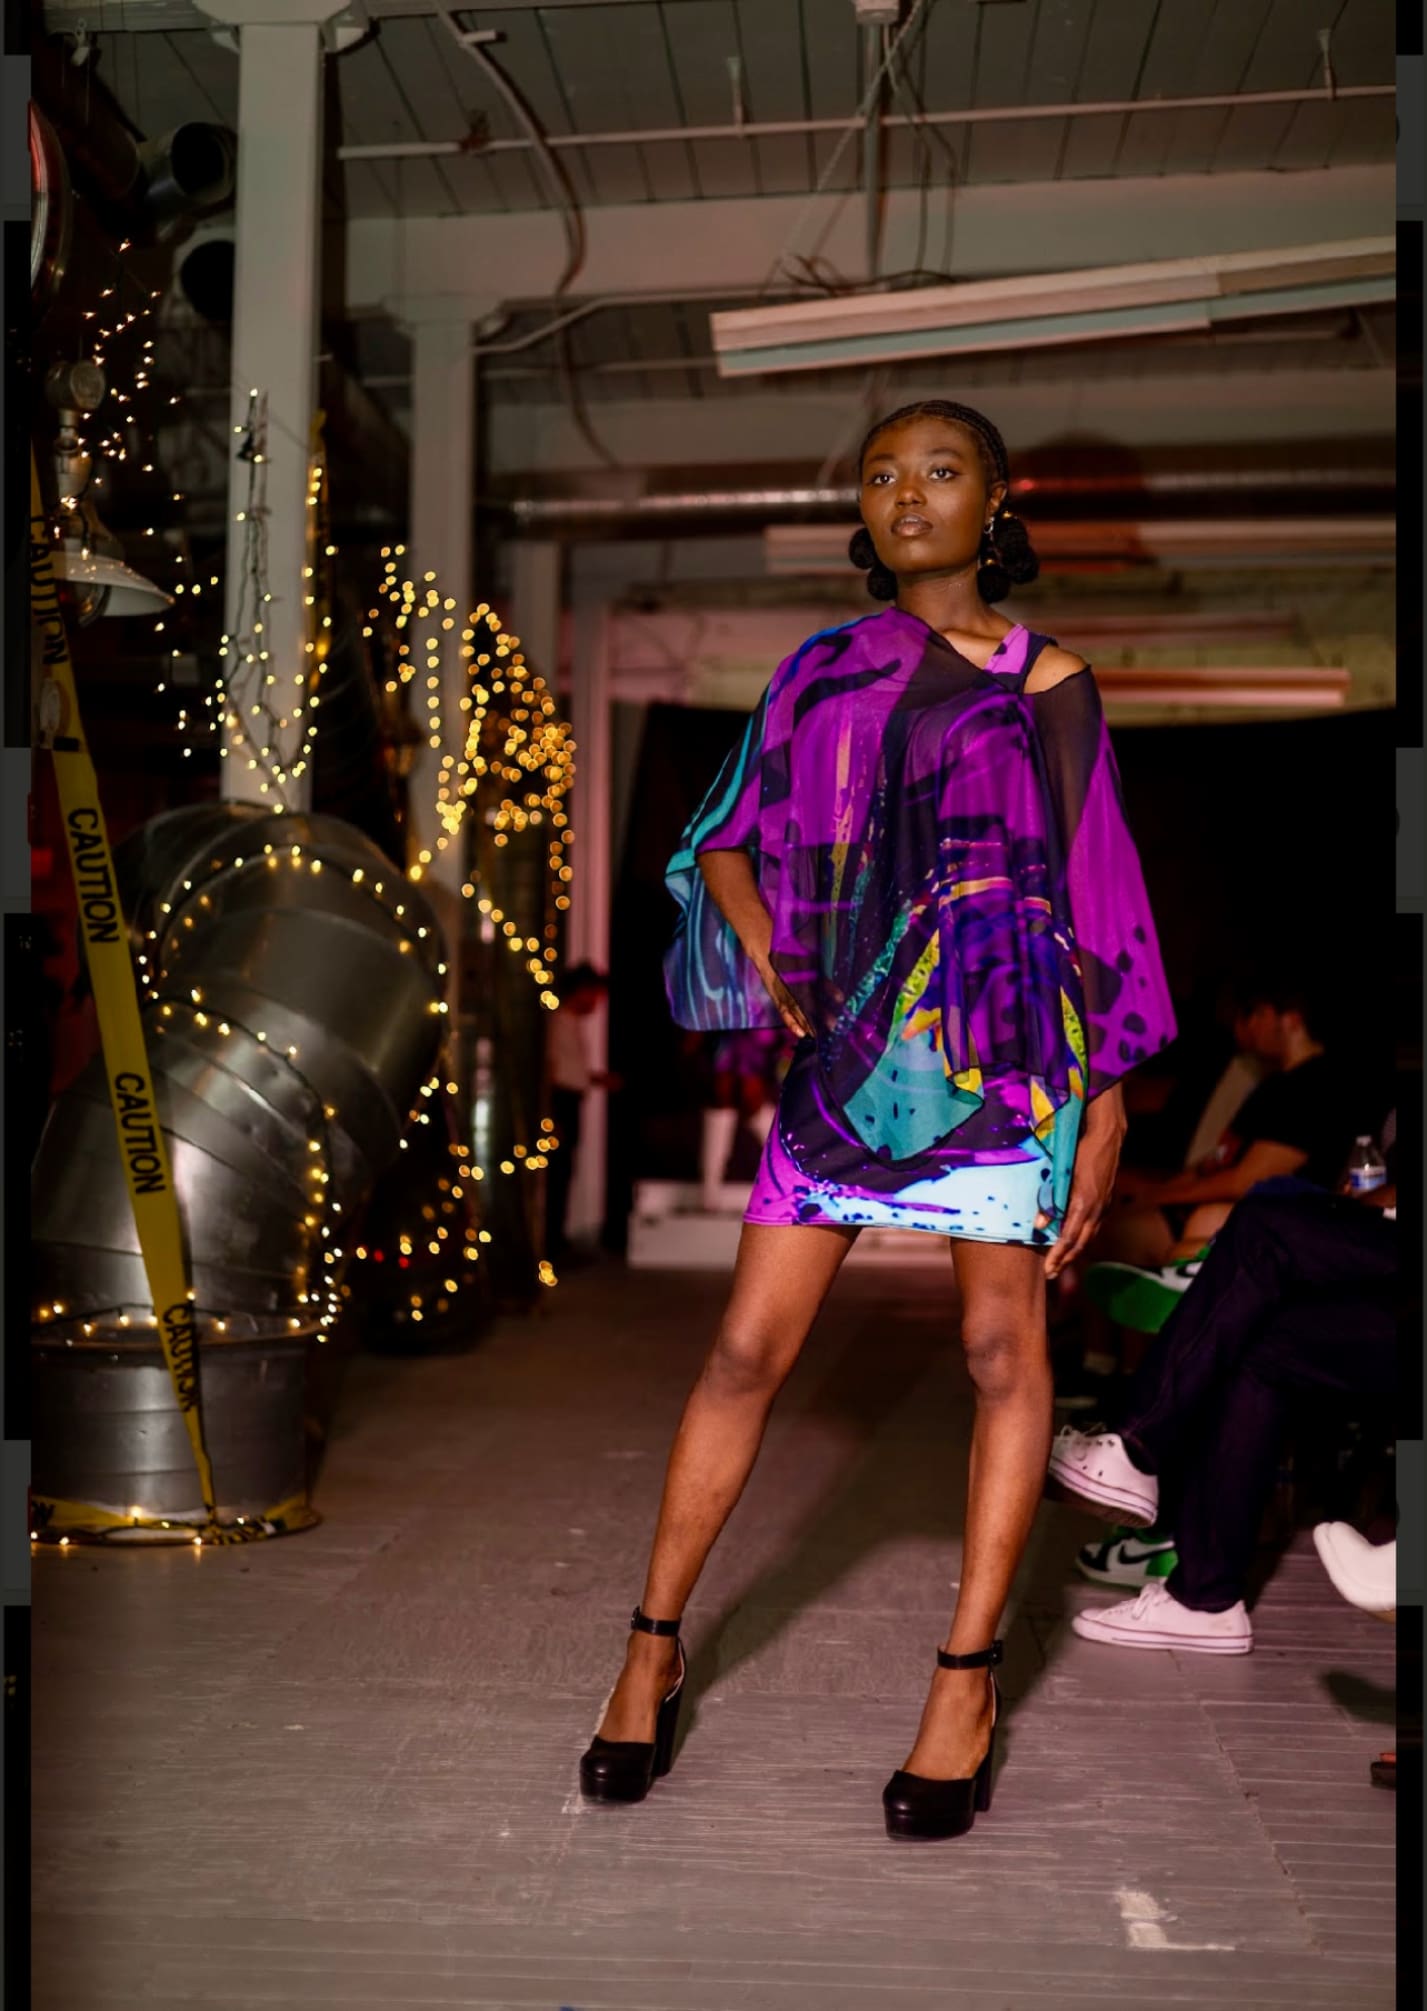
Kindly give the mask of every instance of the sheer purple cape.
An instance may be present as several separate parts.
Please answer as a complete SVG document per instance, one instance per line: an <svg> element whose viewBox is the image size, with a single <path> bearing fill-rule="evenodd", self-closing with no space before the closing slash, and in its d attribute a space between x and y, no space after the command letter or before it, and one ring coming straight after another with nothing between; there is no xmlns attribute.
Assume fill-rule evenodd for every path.
<svg viewBox="0 0 1427 2011"><path fill-rule="evenodd" d="M780 665L671 858L665 877L680 909L663 968L676 1023L705 1031L779 1025L780 1017L756 969L706 890L696 857L705 850L745 849L773 922L771 963L816 1030L820 1091L841 1112L876 1110L855 1127L872 1150L900 1160L945 1138L990 1094L1006 1106L1007 1122L1040 1126L1071 1097L1092 1098L1175 1037L1174 1017L1138 854L1127 824L1117 767L1093 674L1080 670L1043 692L1021 691L1030 659L1048 639L1019 628L999 664L974 666L917 616L893 608L814 635ZM940 1049L945 1088L930 1109L920 1096L913 1130L893 1088L900 1043L912 1036Z"/></svg>

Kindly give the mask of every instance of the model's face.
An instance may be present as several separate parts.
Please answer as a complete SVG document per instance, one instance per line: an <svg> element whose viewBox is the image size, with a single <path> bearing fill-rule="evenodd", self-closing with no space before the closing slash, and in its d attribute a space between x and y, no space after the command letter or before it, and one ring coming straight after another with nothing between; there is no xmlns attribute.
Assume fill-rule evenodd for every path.
<svg viewBox="0 0 1427 2011"><path fill-rule="evenodd" d="M941 417L918 416L888 427L871 439L861 467L860 508L879 560L899 577L962 570L975 561L988 517L1006 493L1006 485L998 482L988 492L975 435L965 426Z"/></svg>

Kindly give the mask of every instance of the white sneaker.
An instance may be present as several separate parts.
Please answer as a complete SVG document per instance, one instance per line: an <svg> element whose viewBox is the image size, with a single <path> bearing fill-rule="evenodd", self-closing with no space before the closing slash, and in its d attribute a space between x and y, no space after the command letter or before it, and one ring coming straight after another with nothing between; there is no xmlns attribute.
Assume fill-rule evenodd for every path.
<svg viewBox="0 0 1427 2011"><path fill-rule="evenodd" d="M1176 1567L1178 1560L1173 1536L1166 1534L1156 1526L1142 1531L1119 1525L1108 1528L1105 1537L1082 1546L1075 1560L1075 1567L1081 1576L1096 1584L1138 1590L1148 1583L1166 1580Z"/></svg>
<svg viewBox="0 0 1427 2011"><path fill-rule="evenodd" d="M1314 1541L1327 1573L1340 1594L1353 1605L1380 1616L1394 1616L1397 1602L1395 1540L1380 1546L1371 1545L1349 1523L1329 1522L1314 1526Z"/></svg>
<svg viewBox="0 0 1427 2011"><path fill-rule="evenodd" d="M1133 1527L1148 1527L1155 1523L1158 1511L1158 1480L1135 1467L1117 1434L1105 1432L1089 1434L1067 1425L1058 1433L1052 1445L1048 1468L1048 1486L1068 1491L1114 1522Z"/></svg>
<svg viewBox="0 0 1427 2011"><path fill-rule="evenodd" d="M1199 1612L1181 1605L1160 1582L1147 1584L1136 1598L1105 1608L1078 1613L1072 1617L1072 1629L1083 1638L1116 1646L1238 1655L1252 1651L1254 1631L1242 1601L1221 1613Z"/></svg>

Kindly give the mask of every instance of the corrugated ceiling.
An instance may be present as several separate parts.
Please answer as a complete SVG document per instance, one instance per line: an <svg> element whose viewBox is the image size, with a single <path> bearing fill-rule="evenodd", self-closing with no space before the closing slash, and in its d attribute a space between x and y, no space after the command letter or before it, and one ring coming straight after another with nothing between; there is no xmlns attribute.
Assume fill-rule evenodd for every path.
<svg viewBox="0 0 1427 2011"><path fill-rule="evenodd" d="M1393 82L1393 10L1373 0L930 0L907 62L903 110L915 102L929 111L1311 88L1323 83L1318 30L1329 27L1338 87ZM620 4L492 6L460 10L461 19L500 31L492 52L550 135L730 124L849 116L862 89L863 55L851 0L620 0ZM886 135L887 185L962 184L1341 166L1393 157L1393 102L1383 99L996 122ZM328 141L352 144L460 140L476 127L498 141L524 138L520 125L481 67L461 51L434 12L381 17L373 35L334 64L338 130ZM731 137L565 149L559 154L581 203L619 204L807 191L816 186L838 141L830 134L751 137ZM98 36L103 74L137 124L154 133L198 115L237 124L237 58L202 29ZM352 215L437 215L545 207L549 199L528 151L342 165L346 204ZM846 147L826 186L855 186L860 173L857 146Z"/></svg>

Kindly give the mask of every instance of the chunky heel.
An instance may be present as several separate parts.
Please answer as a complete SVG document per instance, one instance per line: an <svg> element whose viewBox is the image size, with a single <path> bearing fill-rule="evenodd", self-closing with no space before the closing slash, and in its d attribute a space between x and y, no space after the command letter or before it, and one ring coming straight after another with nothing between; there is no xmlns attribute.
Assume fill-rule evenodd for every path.
<svg viewBox="0 0 1427 2011"><path fill-rule="evenodd" d="M653 1780L669 1773L687 1667L684 1645L678 1635L680 1620L650 1620L636 1605L630 1623L632 1629L675 1638L678 1657L678 1676L658 1707L655 1736L652 1741L611 1741L596 1733L580 1761L580 1786L586 1799L604 1802L638 1802L645 1797Z"/></svg>
<svg viewBox="0 0 1427 2011"><path fill-rule="evenodd" d="M887 1833L893 1838L947 1839L970 1831L977 1813L984 1813L990 1808L997 1725L1001 1714L1000 1692L993 1673L991 1680L993 1711L991 1735L986 1754L972 1776L941 1780L898 1768L885 1785L882 1796ZM938 1666L949 1668L995 1668L1003 1659L1003 1643L998 1639L987 1649L959 1657L937 1648Z"/></svg>
<svg viewBox="0 0 1427 2011"><path fill-rule="evenodd" d="M975 1813L985 1813L990 1809L992 1794L992 1777L995 1741L995 1731L993 1723L992 1739L986 1756L978 1770L976 1777L975 1802Z"/></svg>
<svg viewBox="0 0 1427 2011"><path fill-rule="evenodd" d="M682 1689L682 1669L679 1684L669 1693L660 1705L656 1725L652 1778L658 1778L668 1773L671 1767L673 1746L676 1733Z"/></svg>

